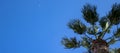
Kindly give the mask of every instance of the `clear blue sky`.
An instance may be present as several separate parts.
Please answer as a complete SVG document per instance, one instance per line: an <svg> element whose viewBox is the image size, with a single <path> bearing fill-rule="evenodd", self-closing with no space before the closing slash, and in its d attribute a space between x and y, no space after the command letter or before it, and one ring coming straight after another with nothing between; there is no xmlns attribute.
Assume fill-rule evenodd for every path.
<svg viewBox="0 0 120 53"><path fill-rule="evenodd" d="M64 35L69 36L73 36L75 35L73 31L69 29L66 25L67 24L69 20L76 18L80 18L81 20L81 9L84 4L89 3L97 6L98 8L98 10L97 10L100 15L101 16L107 14L107 12L111 9L111 5L116 2L119 3L120 3L120 0L0 0L0 53L84 53L82 52L86 50L83 48L81 48L73 50L67 50L61 45L60 41L63 36L64 38ZM113 47L117 47L119 46L115 46Z"/></svg>

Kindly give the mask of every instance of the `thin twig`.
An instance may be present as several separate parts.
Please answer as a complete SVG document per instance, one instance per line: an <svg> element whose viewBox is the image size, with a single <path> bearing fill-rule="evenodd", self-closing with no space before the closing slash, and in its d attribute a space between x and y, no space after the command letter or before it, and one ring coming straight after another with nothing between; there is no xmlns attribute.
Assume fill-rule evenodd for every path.
<svg viewBox="0 0 120 53"><path fill-rule="evenodd" d="M104 32L103 30L102 34L98 37L102 39L108 30L109 29L111 29L109 28L113 25L111 23L109 26Z"/></svg>
<svg viewBox="0 0 120 53"><path fill-rule="evenodd" d="M113 36L106 39L104 40L108 40L114 37L114 34Z"/></svg>
<svg viewBox="0 0 120 53"><path fill-rule="evenodd" d="M90 38L86 33L84 33L86 37L90 39L91 42L92 40L91 36Z"/></svg>

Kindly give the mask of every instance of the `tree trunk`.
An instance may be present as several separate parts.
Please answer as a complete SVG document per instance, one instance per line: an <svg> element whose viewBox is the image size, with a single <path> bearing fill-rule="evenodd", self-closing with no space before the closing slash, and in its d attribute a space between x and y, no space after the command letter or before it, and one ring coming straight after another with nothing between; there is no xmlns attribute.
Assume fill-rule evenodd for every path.
<svg viewBox="0 0 120 53"><path fill-rule="evenodd" d="M109 53L109 51L108 47L109 47L106 41L101 39L95 39L97 40L93 40L91 48L92 52L93 53Z"/></svg>

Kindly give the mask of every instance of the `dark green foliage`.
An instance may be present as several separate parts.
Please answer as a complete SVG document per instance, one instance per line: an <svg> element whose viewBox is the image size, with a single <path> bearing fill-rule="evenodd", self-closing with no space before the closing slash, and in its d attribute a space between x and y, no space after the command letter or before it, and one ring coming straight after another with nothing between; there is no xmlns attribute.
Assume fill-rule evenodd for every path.
<svg viewBox="0 0 120 53"><path fill-rule="evenodd" d="M96 7L94 6L92 6L88 4L84 6L82 10L83 16L84 19L89 23L91 24L89 25L84 25L79 19L75 19L71 21L68 23L68 27L74 31L76 33L81 35L83 36L80 36L81 39L77 41L77 39L75 37L71 38L64 38L62 39L62 43L65 47L66 48L70 49L73 48L77 48L81 46L85 47L86 48L91 52L92 50L94 53L97 47L97 51L101 51L106 50L104 51L109 52L108 50L109 46L117 42L118 41L120 41L120 29L119 27L115 33L113 33L112 32L110 29L111 29L113 25L117 26L120 22L120 4L116 4L116 2L112 7L112 8L108 15L104 16L99 20L98 15L96 11ZM110 36L111 35L113 36L106 38L108 39L103 39L106 34L107 32ZM116 50L113 51L116 53L118 53L116 52L120 53L120 49ZM99 50L98 46L99 47L100 47L104 50ZM98 26L96 23L97 21L99 24ZM107 49L104 49L105 46ZM112 34L110 34L111 32Z"/></svg>
<svg viewBox="0 0 120 53"><path fill-rule="evenodd" d="M87 33L92 35L96 35L94 34L98 33L98 27L96 26L92 26L94 27L88 27L87 29Z"/></svg>
<svg viewBox="0 0 120 53"><path fill-rule="evenodd" d="M120 53L120 48L116 49L116 48L111 51L109 52L112 53Z"/></svg>
<svg viewBox="0 0 120 53"><path fill-rule="evenodd" d="M61 40L62 44L66 47L64 48L68 48L68 49L80 47L80 42L76 40L75 36L74 38L69 38L71 39L65 38L63 38L62 42Z"/></svg>
<svg viewBox="0 0 120 53"><path fill-rule="evenodd" d="M116 53L120 53L120 48L118 48L116 52Z"/></svg>
<svg viewBox="0 0 120 53"><path fill-rule="evenodd" d="M72 21L68 23L69 28L73 29L74 32L79 34L83 34L86 30L86 26L82 23L81 24L80 20L75 19L77 20L72 20Z"/></svg>
<svg viewBox="0 0 120 53"><path fill-rule="evenodd" d="M104 17L102 19L101 17L100 23L99 21L101 28L102 26L102 30L104 30L106 27L107 22L109 22L108 18Z"/></svg>
<svg viewBox="0 0 120 53"><path fill-rule="evenodd" d="M83 41L82 40L81 45L85 47L85 48L89 48L90 46L90 40L86 37L82 37Z"/></svg>
<svg viewBox="0 0 120 53"><path fill-rule="evenodd" d="M115 3L112 7L111 11L109 13L108 17L111 23L116 25L120 23L120 4Z"/></svg>
<svg viewBox="0 0 120 53"><path fill-rule="evenodd" d="M86 4L82 10L83 16L85 20L91 24L96 24L94 23L98 21L98 15L96 11L96 7L94 6L92 6L88 4L87 5Z"/></svg>

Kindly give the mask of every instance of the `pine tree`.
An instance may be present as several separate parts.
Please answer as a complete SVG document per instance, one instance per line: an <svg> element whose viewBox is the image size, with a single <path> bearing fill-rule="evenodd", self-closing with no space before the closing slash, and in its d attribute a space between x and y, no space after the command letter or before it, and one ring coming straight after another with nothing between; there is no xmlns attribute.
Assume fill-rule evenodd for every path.
<svg viewBox="0 0 120 53"><path fill-rule="evenodd" d="M78 40L76 37L69 37L71 38L64 37L61 42L65 47L65 48L69 49L76 48L80 48L82 46L86 48L87 50L88 48L88 52L91 53L112 53L112 52L116 53L120 53L120 47L119 49L115 49L111 50L110 51L109 46L117 42L118 41L120 41L120 28L116 26L118 26L120 22L120 4L114 3L116 4L113 4L112 8L108 13L108 14L102 17L99 17L98 13L97 12L97 7L89 4L84 5L81 12L82 12L83 18L88 24L91 24L89 25L85 25L85 24L80 21L82 20L76 19L72 20L68 23L68 27L74 31L75 33L79 34L81 39ZM104 38L105 36L109 36L109 38ZM117 29L111 30L113 27Z"/></svg>

